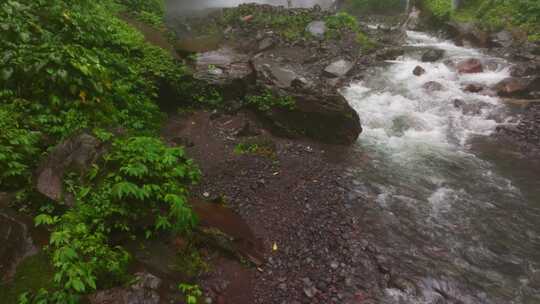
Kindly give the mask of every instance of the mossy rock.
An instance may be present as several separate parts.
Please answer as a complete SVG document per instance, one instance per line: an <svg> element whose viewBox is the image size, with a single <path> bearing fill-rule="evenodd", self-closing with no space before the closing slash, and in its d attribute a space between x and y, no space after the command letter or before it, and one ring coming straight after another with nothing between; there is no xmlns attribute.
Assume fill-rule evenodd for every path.
<svg viewBox="0 0 540 304"><path fill-rule="evenodd" d="M53 288L53 284L54 268L50 261L50 257L45 251L41 251L34 255L29 257L22 261L18 267L14 278L8 282L0 284L0 299L3 304L14 304L18 303L18 297L25 292L35 293L42 288L50 290Z"/></svg>

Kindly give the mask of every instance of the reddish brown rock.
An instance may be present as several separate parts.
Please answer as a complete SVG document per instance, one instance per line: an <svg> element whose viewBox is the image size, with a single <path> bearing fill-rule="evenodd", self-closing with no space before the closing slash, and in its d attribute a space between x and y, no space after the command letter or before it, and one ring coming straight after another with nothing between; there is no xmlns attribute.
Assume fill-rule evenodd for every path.
<svg viewBox="0 0 540 304"><path fill-rule="evenodd" d="M479 73L483 72L483 66L480 60L471 58L463 61L459 62L456 67L459 73L465 74L468 73Z"/></svg>

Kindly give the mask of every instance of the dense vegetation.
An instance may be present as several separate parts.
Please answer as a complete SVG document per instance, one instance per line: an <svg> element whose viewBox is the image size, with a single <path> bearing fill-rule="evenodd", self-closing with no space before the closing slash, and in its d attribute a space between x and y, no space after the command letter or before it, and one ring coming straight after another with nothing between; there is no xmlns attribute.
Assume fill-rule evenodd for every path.
<svg viewBox="0 0 540 304"><path fill-rule="evenodd" d="M454 12L452 9L451 0L423 0L424 5L435 17L441 21L453 19L463 21L475 21L487 29L492 30L519 28L527 32L530 40L540 40L540 1L534 0L463 0L460 8Z"/></svg>
<svg viewBox="0 0 540 304"><path fill-rule="evenodd" d="M156 136L163 116L157 104L159 90L164 84L178 93L194 84L182 81L185 70L181 62L176 62L165 50L146 44L142 35L117 17L124 11L158 26L162 23L162 1L127 0L123 1L57 0L16 1L10 0L0 3L0 48L3 52L0 61L0 191L20 190L18 208L24 207L36 214L35 224L46 226L52 232L48 248L44 256L49 258L55 275L29 285L19 299L20 303L76 303L81 295L122 283L129 279L126 269L131 258L126 250L110 239L113 234L133 238L145 238L164 231L188 233L197 221L187 202L188 187L199 179L199 171L180 148L170 148ZM32 195L30 175L37 162L52 146L82 131L89 132L109 147L102 159L84 176L69 173L64 182L76 200L73 208ZM115 136L109 131L121 129L120 136ZM8 304L14 299L7 297Z"/></svg>
<svg viewBox="0 0 540 304"><path fill-rule="evenodd" d="M366 14L375 12L376 13L382 13L397 12L401 13L405 10L406 2L405 0L346 0L345 5L346 9L356 13Z"/></svg>

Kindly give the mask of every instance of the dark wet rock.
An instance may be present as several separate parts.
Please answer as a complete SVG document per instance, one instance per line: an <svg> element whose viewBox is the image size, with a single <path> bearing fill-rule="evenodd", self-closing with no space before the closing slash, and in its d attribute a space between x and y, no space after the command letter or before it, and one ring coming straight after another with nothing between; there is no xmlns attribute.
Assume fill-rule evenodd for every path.
<svg viewBox="0 0 540 304"><path fill-rule="evenodd" d="M324 71L327 76L332 77L342 77L348 74L354 66L354 63L343 59L342 59L335 61L326 67Z"/></svg>
<svg viewBox="0 0 540 304"><path fill-rule="evenodd" d="M98 158L105 152L105 148L99 140L90 134L82 133L69 138L52 149L40 166L36 172L36 188L40 193L53 200L58 202L64 200L63 181L64 174L68 172L75 172L82 176Z"/></svg>
<svg viewBox="0 0 540 304"><path fill-rule="evenodd" d="M444 56L445 52L444 50L436 49L430 49L423 54L421 60L424 62L434 62L439 60Z"/></svg>
<svg viewBox="0 0 540 304"><path fill-rule="evenodd" d="M466 103L462 100L460 99L456 99L453 101L454 107L461 109L462 113L466 115L477 115L481 114L482 110L490 105L484 102L478 102Z"/></svg>
<svg viewBox="0 0 540 304"><path fill-rule="evenodd" d="M486 48L491 46L491 41L489 33L486 32L479 28L476 24L469 22L458 22L452 21L447 24L449 32L454 38L458 45L462 45L466 42L471 43L473 46Z"/></svg>
<svg viewBox="0 0 540 304"><path fill-rule="evenodd" d="M394 60L398 57L403 55L405 52L403 48L399 47L388 47L377 51L375 55L376 55L377 60Z"/></svg>
<svg viewBox="0 0 540 304"><path fill-rule="evenodd" d="M466 92L474 93L478 93L486 89L486 88L483 84L477 83L469 83L462 89Z"/></svg>
<svg viewBox="0 0 540 304"><path fill-rule="evenodd" d="M428 82L424 83L422 87L426 90L430 92L441 91L444 89L444 86L438 82L434 81L430 81Z"/></svg>
<svg viewBox="0 0 540 304"><path fill-rule="evenodd" d="M255 75L249 61L249 56L244 54L239 53L228 47L224 47L217 50L199 54L195 65L194 78L204 82L218 87L223 96L226 100L238 98L244 96L248 86L254 83L255 79Z"/></svg>
<svg viewBox="0 0 540 304"><path fill-rule="evenodd" d="M420 76L426 73L426 71L423 67L419 66L416 66L414 70L413 69L413 74L416 76Z"/></svg>
<svg viewBox="0 0 540 304"><path fill-rule="evenodd" d="M36 251L28 231L28 228L24 222L16 218L12 212L8 212L7 209L0 209L0 243L2 244L0 247L0 281L7 279L13 274L18 264L26 257Z"/></svg>
<svg viewBox="0 0 540 304"><path fill-rule="evenodd" d="M498 95L503 97L524 98L535 98L540 96L540 78L531 77L525 78L510 77L503 80L494 86L493 89Z"/></svg>
<svg viewBox="0 0 540 304"><path fill-rule="evenodd" d="M236 131L234 135L238 137L246 137L257 136L261 134L261 131L253 126L249 121L246 121L242 127Z"/></svg>
<svg viewBox="0 0 540 304"><path fill-rule="evenodd" d="M160 304L160 296L157 291L161 284L162 280L151 274L145 272L135 274L137 281L129 287L123 288L120 287L106 290L102 290L87 297L90 304Z"/></svg>
<svg viewBox="0 0 540 304"><path fill-rule="evenodd" d="M463 74L470 73L479 73L483 72L483 66L481 61L477 59L471 58L457 63L456 68L458 72Z"/></svg>
<svg viewBox="0 0 540 304"><path fill-rule="evenodd" d="M522 62L518 62L513 65L510 69L511 76L514 77L526 77L531 76L540 75L540 61L526 61Z"/></svg>
<svg viewBox="0 0 540 304"><path fill-rule="evenodd" d="M309 23L307 27L306 26L306 31L316 38L321 40L325 38L325 34L327 30L326 23L323 21L314 21L310 23Z"/></svg>
<svg viewBox="0 0 540 304"><path fill-rule="evenodd" d="M257 73L257 84L268 89L281 96L290 96L296 101L292 109L276 107L261 113L270 124L271 128L278 133L290 136L303 135L326 142L341 144L349 144L355 141L361 132L360 120L358 114L350 106L346 100L338 91L338 82L334 85L297 85L301 83L316 83L319 79L310 79L310 73L303 71L301 67L293 65L285 65L270 58L255 58L253 64Z"/></svg>

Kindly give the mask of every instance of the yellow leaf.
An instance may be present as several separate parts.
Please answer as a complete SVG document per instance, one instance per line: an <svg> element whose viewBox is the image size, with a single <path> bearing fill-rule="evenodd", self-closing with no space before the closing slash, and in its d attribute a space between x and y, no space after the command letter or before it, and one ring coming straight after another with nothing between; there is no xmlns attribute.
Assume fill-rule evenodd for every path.
<svg viewBox="0 0 540 304"><path fill-rule="evenodd" d="M79 96L84 103L86 101L87 93L85 91L81 91L79 95Z"/></svg>

